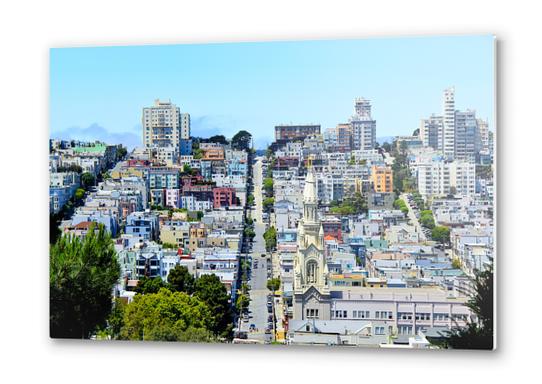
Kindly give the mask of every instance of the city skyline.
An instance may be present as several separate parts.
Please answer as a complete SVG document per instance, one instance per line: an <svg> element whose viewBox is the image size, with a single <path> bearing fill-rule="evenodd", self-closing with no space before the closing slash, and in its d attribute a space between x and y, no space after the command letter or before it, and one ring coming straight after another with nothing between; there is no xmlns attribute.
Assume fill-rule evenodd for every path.
<svg viewBox="0 0 542 384"><path fill-rule="evenodd" d="M74 48L51 49L51 102L50 131L53 138L97 139L129 146L141 146L141 110L157 99L170 100L191 116L192 136L222 134L231 138L239 129L253 133L256 148L261 148L273 141L274 126L281 124L321 124L322 130L347 121L354 111L354 99L362 96L372 101L377 137L411 134L420 124L421 119L442 108L442 91L452 85L456 90L456 109L474 109L479 117L488 120L490 130L494 130L494 94L493 35L412 38L205 44Z"/></svg>

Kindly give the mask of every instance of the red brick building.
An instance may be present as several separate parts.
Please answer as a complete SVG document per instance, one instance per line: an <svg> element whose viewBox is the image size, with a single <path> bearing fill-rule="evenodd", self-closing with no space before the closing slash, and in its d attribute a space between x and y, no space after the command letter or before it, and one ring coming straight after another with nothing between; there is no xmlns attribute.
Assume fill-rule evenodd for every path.
<svg viewBox="0 0 542 384"><path fill-rule="evenodd" d="M342 225L340 220L337 220L329 219L327 220L323 220L321 223L323 228L324 234L324 236L331 236L341 242L343 241L342 236Z"/></svg>
<svg viewBox="0 0 542 384"><path fill-rule="evenodd" d="M228 207L229 206L236 205L236 199L235 192L234 188L224 187L217 187L213 189L213 202L214 208Z"/></svg>

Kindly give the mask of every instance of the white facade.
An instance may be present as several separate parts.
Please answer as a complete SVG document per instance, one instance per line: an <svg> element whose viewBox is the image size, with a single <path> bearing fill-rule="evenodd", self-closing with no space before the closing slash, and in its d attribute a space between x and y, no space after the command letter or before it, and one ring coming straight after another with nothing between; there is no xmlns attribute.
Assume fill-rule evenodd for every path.
<svg viewBox="0 0 542 384"><path fill-rule="evenodd" d="M350 119L350 123L352 127L352 146L354 150L369 150L375 148L376 142L376 121L371 118L371 105L369 100L362 98L357 98L355 101L355 114Z"/></svg>
<svg viewBox="0 0 542 384"><path fill-rule="evenodd" d="M143 143L146 148L155 147L165 147L172 146L180 149L180 139L189 139L190 135L190 118L188 114L181 114L179 107L169 101L161 101L157 99L152 107L143 108L142 124L143 128Z"/></svg>
<svg viewBox="0 0 542 384"><path fill-rule="evenodd" d="M455 89L452 87L445 90L444 89L443 109L443 145L442 149L445 156L449 158L453 158L455 153Z"/></svg>
<svg viewBox="0 0 542 384"><path fill-rule="evenodd" d="M447 162L438 160L436 161L431 161L417 165L418 190L424 199L451 194L462 196L471 196L475 194L475 163L460 161Z"/></svg>

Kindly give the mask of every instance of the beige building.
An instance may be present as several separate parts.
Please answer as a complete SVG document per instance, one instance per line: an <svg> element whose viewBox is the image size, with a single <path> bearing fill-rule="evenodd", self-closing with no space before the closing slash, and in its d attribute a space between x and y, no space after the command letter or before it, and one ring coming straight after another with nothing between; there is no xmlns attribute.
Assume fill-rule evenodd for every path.
<svg viewBox="0 0 542 384"><path fill-rule="evenodd" d="M153 106L149 107L143 108L142 122L143 132L143 143L146 148L157 147L161 148L166 147L173 147L179 149L180 145L181 139L186 140L190 138L190 116L186 113L180 113L180 108L168 101L162 101L156 99Z"/></svg>
<svg viewBox="0 0 542 384"><path fill-rule="evenodd" d="M191 226L189 233L190 233L189 242L188 246L191 252L195 251L199 248L207 247L207 230L204 224L199 223Z"/></svg>
<svg viewBox="0 0 542 384"><path fill-rule="evenodd" d="M188 222L176 222L175 221L161 225L160 230L160 239L162 243L176 244L179 247L183 248L188 246L190 237L190 226Z"/></svg>

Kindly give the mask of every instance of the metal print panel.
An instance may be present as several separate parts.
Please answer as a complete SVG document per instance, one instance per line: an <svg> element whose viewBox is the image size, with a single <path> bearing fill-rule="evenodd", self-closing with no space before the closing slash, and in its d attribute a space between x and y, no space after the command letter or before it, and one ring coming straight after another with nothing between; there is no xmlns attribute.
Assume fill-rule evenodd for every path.
<svg viewBox="0 0 542 384"><path fill-rule="evenodd" d="M448 36L413 38L70 48L55 48L50 51L50 337L57 338L223 343L341 346L355 348L494 349L495 178L495 41L493 36Z"/></svg>

